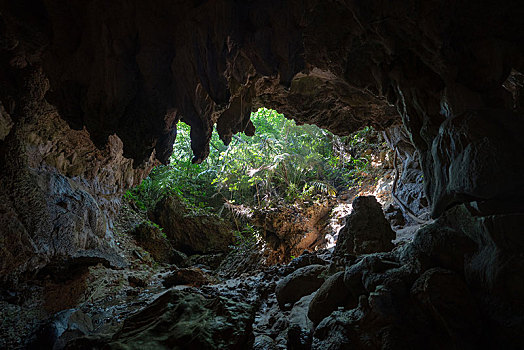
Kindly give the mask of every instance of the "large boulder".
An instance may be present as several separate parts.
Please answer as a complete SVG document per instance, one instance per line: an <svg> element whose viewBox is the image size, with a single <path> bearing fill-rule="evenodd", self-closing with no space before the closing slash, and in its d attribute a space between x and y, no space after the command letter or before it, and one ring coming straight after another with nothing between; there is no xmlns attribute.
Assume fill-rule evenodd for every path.
<svg viewBox="0 0 524 350"><path fill-rule="evenodd" d="M277 283L275 291L277 300L280 308L284 309L287 303L292 304L301 298L314 292L323 284L324 280L321 276L321 273L325 271L327 267L320 265L310 265L305 267L304 267L297 270Z"/></svg>
<svg viewBox="0 0 524 350"><path fill-rule="evenodd" d="M381 207L374 196L358 196L353 202L353 211L348 217L345 226L341 229L335 250L335 255L354 254L358 255L379 252L383 252L391 250L394 246L391 241L395 239L395 233L391 228L385 217Z"/></svg>
<svg viewBox="0 0 524 350"><path fill-rule="evenodd" d="M462 278L457 274L451 271L439 268L435 268L427 271L417 279L412 287L411 292L412 297L416 300L417 305L422 308L423 312L434 320L435 327L434 332L436 334L440 332L444 335L441 340L443 344L454 344L456 348L467 349L473 349L475 344L479 345L478 341L481 331L481 315L470 291Z"/></svg>
<svg viewBox="0 0 524 350"><path fill-rule="evenodd" d="M141 311L126 319L121 330L110 339L106 339L102 337L80 338L68 344L68 349L89 348L120 349L180 349L247 349L253 346L253 336L250 328L254 318L254 310L252 306L241 302L236 302L221 296L205 296L193 290L182 290L170 289Z"/></svg>
<svg viewBox="0 0 524 350"><path fill-rule="evenodd" d="M344 283L344 276L345 272L341 271L328 278L323 284L312 299L308 309L308 318L316 324L317 324L323 319L328 316L340 306L348 306L351 308L356 307L358 300L352 296L349 290Z"/></svg>
<svg viewBox="0 0 524 350"><path fill-rule="evenodd" d="M311 294L303 297L295 303L288 316L289 323L287 331L287 349L292 350L306 350L310 349L314 329L314 325L307 316L309 306L316 293Z"/></svg>
<svg viewBox="0 0 524 350"><path fill-rule="evenodd" d="M179 264L184 262L184 254L175 250L166 235L160 227L150 222L146 221L137 226L132 232L132 234L138 244L143 248L150 253L154 260L158 262Z"/></svg>
<svg viewBox="0 0 524 350"><path fill-rule="evenodd" d="M152 214L152 219L162 227L166 235L176 249L188 254L201 253L211 253L228 251L229 246L233 244L233 231L232 227L220 218L211 215L191 213L177 197L164 197L156 206Z"/></svg>
<svg viewBox="0 0 524 350"><path fill-rule="evenodd" d="M424 267L434 267L438 266L463 274L466 263L477 249L475 242L461 232L445 226L440 222L427 225L419 229L415 235L412 245L418 252L418 258Z"/></svg>

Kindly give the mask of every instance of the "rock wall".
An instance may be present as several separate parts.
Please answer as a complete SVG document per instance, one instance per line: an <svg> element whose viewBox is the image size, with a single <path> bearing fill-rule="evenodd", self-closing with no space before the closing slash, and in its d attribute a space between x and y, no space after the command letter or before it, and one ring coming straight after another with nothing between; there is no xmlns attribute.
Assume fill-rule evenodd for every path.
<svg viewBox="0 0 524 350"><path fill-rule="evenodd" d="M53 257L82 255L100 257L111 248L110 218L122 191L143 177L157 160L164 163L170 154L178 119L190 124L195 163L207 157L212 126L215 122L221 137L228 144L234 132L254 133L248 114L257 103L276 108L301 122L311 122L343 135L365 124L382 129L394 124L400 115L423 172L425 194L434 218L447 216L450 229L464 233L479 243L472 269L465 272L467 283L478 281L485 307L502 320L518 302L510 295L489 296L492 284L507 290L520 290L518 277L524 272L520 234L523 191L520 182L524 174L522 132L524 128L521 95L523 66L524 7L520 2L416 1L282 1L239 2L228 0L204 1L98 1L4 0L0 2L0 122L2 258L0 275L42 267ZM469 207L467 214L458 214L453 207Z"/></svg>
<svg viewBox="0 0 524 350"><path fill-rule="evenodd" d="M104 149L97 149L86 130L72 130L59 115L56 109L45 100L44 95L49 87L48 81L39 69L27 69L16 72L15 76L27 89L19 88L17 95L9 95L11 103L10 109L2 108L2 118L10 121L10 129L0 144L0 156L2 160L0 170L0 216L1 238L0 277L15 277L24 272L35 271L51 263L70 262L81 259L89 263L102 263L117 267L123 264L114 244L112 229L112 219L118 211L122 191L137 183L145 176L155 163L153 155L142 167L133 168L133 160L123 157L123 143L117 135L110 135Z"/></svg>
<svg viewBox="0 0 524 350"><path fill-rule="evenodd" d="M403 124L392 126L383 131L383 135L388 145L397 157L393 156L392 162L398 163L393 165L398 173L398 179L395 194L402 204L395 202L394 207L398 207L404 214L405 219L411 222L414 220L407 212L408 209L415 215L422 219L429 219L429 205L427 197L424 190L424 174L421 165L420 155L413 144L409 135ZM407 206L407 210L401 206Z"/></svg>

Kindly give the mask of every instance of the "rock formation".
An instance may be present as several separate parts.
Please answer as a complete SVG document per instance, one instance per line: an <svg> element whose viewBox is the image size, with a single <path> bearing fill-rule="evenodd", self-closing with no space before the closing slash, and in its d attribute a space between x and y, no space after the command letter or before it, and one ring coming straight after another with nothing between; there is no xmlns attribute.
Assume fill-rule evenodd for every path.
<svg viewBox="0 0 524 350"><path fill-rule="evenodd" d="M351 254L358 255L379 252L390 251L394 247L392 242L395 238L395 233L391 228L389 223L386 219L380 205L374 196L361 196L354 199L352 213L347 217L345 226L341 228L334 254L338 255Z"/></svg>
<svg viewBox="0 0 524 350"><path fill-rule="evenodd" d="M299 0L241 1L105 1L1 0L0 9L0 279L13 286L27 273L37 273L47 266L101 263L116 267L123 265L112 229L123 191L143 179L154 165L168 161L179 119L190 124L195 163L207 157L213 124L226 144L236 132L254 133L249 117L254 106L273 107L302 123L314 123L342 135L368 124L382 130L402 122L413 149L402 157L420 164L425 196L436 225L424 231L432 237L419 237L403 257L391 264L364 259L346 271L343 281L362 293L357 309L336 311L317 325L311 345L315 350L336 344L368 348L365 337L388 325L378 344L398 345L403 333L396 327L406 319L394 317L399 295L404 298L407 285L413 286L408 304L416 299L420 308L432 310L438 328L430 339L438 345L462 347L454 339L466 339L490 347L516 348L522 344L524 279L523 234L524 123L522 97L524 62L524 5L517 1L407 1L403 2ZM403 267L391 267L415 256L423 275L415 278ZM469 316L453 321L446 306L456 302ZM391 279L387 273L364 273L368 268L388 269L406 285L387 284ZM366 315L369 307L383 315L374 325ZM481 332L465 325L481 314ZM239 333L225 343L244 344L244 335ZM125 344L131 336L123 330L114 341ZM359 334L354 331L369 321L372 325ZM180 293L172 293L164 298L178 298ZM427 332L413 335L423 340Z"/></svg>
<svg viewBox="0 0 524 350"><path fill-rule="evenodd" d="M233 231L231 226L226 222L218 218L203 214L187 215L187 209L181 201L175 197L164 197L156 206L151 216L165 231L165 235L173 244L175 248L186 253L204 253L223 252L228 250L228 246L233 243Z"/></svg>

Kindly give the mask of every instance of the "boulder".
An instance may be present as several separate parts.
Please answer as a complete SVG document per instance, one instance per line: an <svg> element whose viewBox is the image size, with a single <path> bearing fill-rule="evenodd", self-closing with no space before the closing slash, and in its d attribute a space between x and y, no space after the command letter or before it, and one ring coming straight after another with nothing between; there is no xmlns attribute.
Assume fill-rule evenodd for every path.
<svg viewBox="0 0 524 350"><path fill-rule="evenodd" d="M163 231L159 226L149 222L143 222L134 229L131 233L136 240L137 244L149 252L155 261L165 263L180 263L184 260L180 253L175 250Z"/></svg>
<svg viewBox="0 0 524 350"><path fill-rule="evenodd" d="M472 240L461 232L445 226L439 222L427 225L418 230L413 240L413 248L419 250L419 257L424 266L433 267L441 267L463 274L465 266L465 261L470 258L477 249L477 244Z"/></svg>
<svg viewBox="0 0 524 350"><path fill-rule="evenodd" d="M167 237L175 248L187 254L204 253L212 253L228 251L229 246L233 244L233 228L223 220L215 216L203 214L194 214L189 211L177 197L166 197L159 201L152 214L152 220L162 226Z"/></svg>
<svg viewBox="0 0 524 350"><path fill-rule="evenodd" d="M424 313L433 319L434 323L437 327L433 330L433 334L442 333L443 337L440 341L444 344L448 344L447 348L451 348L450 344L454 344L454 348L469 349L474 349L481 345L477 342L481 334L481 315L472 295L464 281L459 275L451 271L440 268L434 268L427 271L417 279L411 289L411 295Z"/></svg>
<svg viewBox="0 0 524 350"><path fill-rule="evenodd" d="M316 350L335 350L350 349L356 345L351 340L351 328L354 322L362 317L360 310L356 309L348 311L336 311L326 318L317 326L315 330L311 349Z"/></svg>
<svg viewBox="0 0 524 350"><path fill-rule="evenodd" d="M164 287L169 288L173 286L182 285L201 286L210 282L210 277L201 270L197 268L181 268L183 269L178 269L167 275L162 283Z"/></svg>
<svg viewBox="0 0 524 350"><path fill-rule="evenodd" d="M109 340L102 335L89 338L84 337L67 344L68 349L89 348L120 349L172 349L176 350L189 349L245 349L252 348L254 338L250 328L254 318L254 310L252 306L242 302L235 302L227 298L219 296L205 296L194 290L182 290L170 289L141 311L131 316L125 320L122 329Z"/></svg>
<svg viewBox="0 0 524 350"><path fill-rule="evenodd" d="M391 228L385 217L381 207L374 196L358 196L353 202L353 211L348 217L345 226L341 229L335 249L335 255L354 254L366 254L370 253L390 251L394 246L391 241L395 239L395 233Z"/></svg>
<svg viewBox="0 0 524 350"><path fill-rule="evenodd" d="M277 300L280 308L284 309L287 303L293 304L301 298L314 292L321 286L325 279L320 276L326 269L326 267L321 265L310 265L299 269L287 276L277 283L275 290Z"/></svg>
<svg viewBox="0 0 524 350"><path fill-rule="evenodd" d="M316 292L312 293L312 294L302 297L299 301L295 303L289 314L289 325L287 331L287 349L292 350L305 350L310 349L314 329L314 325L307 316L308 311L308 307L316 294Z"/></svg>
<svg viewBox="0 0 524 350"><path fill-rule="evenodd" d="M323 319L328 316L340 306L349 306L350 309L356 306L359 301L352 296L349 290L344 283L344 271L341 271L328 278L322 285L309 304L308 313L308 318L316 324L317 324Z"/></svg>

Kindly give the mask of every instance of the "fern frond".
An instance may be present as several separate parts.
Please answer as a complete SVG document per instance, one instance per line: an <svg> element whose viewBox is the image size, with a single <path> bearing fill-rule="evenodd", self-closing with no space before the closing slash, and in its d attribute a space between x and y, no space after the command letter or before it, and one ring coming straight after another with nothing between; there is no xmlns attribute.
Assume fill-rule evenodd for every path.
<svg viewBox="0 0 524 350"><path fill-rule="evenodd" d="M331 196L336 196L337 193L335 188L330 184L326 182L317 180L313 181L309 182L310 189L313 189L318 192L330 195Z"/></svg>

